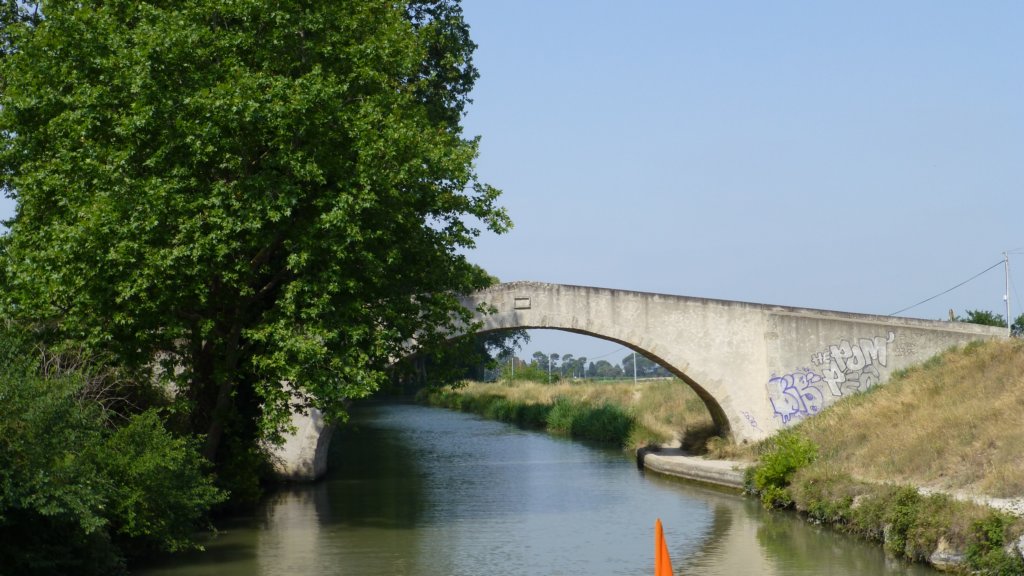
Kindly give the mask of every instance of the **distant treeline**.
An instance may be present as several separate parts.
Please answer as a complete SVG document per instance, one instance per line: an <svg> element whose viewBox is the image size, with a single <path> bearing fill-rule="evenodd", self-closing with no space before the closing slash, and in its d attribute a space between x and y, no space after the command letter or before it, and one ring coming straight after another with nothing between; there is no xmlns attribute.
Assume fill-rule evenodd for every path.
<svg viewBox="0 0 1024 576"><path fill-rule="evenodd" d="M547 353L540 351L535 352L528 361L505 350L495 358L497 365L485 374L485 380L506 379L515 379L545 381L554 381L566 378L575 379L598 379L631 378L634 374L634 357L635 359L635 375L642 378L661 377L668 377L672 374L665 368L640 354L629 353L617 364L604 359L589 362L587 357L570 354Z"/></svg>

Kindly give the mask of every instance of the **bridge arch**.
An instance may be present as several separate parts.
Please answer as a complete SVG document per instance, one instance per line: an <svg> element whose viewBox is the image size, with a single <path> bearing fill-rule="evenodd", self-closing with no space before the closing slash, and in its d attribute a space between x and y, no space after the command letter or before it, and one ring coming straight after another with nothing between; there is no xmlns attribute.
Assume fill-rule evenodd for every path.
<svg viewBox="0 0 1024 576"><path fill-rule="evenodd" d="M547 326L519 325L507 327L482 329L476 332L482 334L517 329L548 329L574 333L592 337L616 343L632 350L659 364L694 390L704 403L710 414L719 435L723 437L730 437L730 422L715 397L683 371L672 365L655 351L647 348L651 343L637 343L621 340L611 335L564 327Z"/></svg>

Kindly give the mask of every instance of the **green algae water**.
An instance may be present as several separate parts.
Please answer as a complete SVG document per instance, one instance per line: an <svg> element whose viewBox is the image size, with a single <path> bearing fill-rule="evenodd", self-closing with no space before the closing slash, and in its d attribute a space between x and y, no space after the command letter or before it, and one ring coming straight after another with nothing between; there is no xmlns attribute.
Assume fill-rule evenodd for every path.
<svg viewBox="0 0 1024 576"><path fill-rule="evenodd" d="M618 449L576 443L455 412L412 405L369 405L356 408L349 425L333 439L329 477L315 484L294 487L274 493L254 515L224 521L204 552L178 556L135 572L147 576L351 575L356 576L651 575L653 568L655 518L662 518L676 575L793 575L936 575L930 568L887 559L881 547L805 523L789 513L766 513L755 499L637 471L633 458Z"/></svg>

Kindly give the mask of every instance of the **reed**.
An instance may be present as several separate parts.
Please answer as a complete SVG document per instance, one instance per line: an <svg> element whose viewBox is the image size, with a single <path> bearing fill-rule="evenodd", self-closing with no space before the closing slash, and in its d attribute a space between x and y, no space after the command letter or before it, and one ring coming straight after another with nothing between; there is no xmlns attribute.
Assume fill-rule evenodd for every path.
<svg viewBox="0 0 1024 576"><path fill-rule="evenodd" d="M551 384L523 381L490 383L470 382L454 390L435 390L424 395L425 401L431 404L480 414L490 418L579 438L616 442L627 448L668 444L688 444L689 448L702 452L714 429L713 423L703 401L684 383L676 378L634 381L630 380L592 382L576 381Z"/></svg>

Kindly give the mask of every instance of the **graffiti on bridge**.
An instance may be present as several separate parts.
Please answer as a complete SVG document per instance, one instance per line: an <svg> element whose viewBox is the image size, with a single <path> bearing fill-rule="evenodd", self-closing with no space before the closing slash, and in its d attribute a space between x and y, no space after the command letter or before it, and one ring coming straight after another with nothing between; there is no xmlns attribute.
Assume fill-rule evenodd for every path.
<svg viewBox="0 0 1024 576"><path fill-rule="evenodd" d="M807 368L803 368L799 371L781 376L773 376L768 382L769 397L774 413L781 418L783 425L787 424L795 418L797 419L817 413L823 408L824 398L819 383L823 380L822 376Z"/></svg>
<svg viewBox="0 0 1024 576"><path fill-rule="evenodd" d="M890 330L887 335L851 340L844 340L812 355L811 360L820 372L805 367L781 376L773 374L768 383L768 395L775 414L781 419L783 425L819 412L826 405L845 395L865 390L881 381L880 368L886 367L888 362L888 346L896 340L895 333Z"/></svg>
<svg viewBox="0 0 1024 576"><path fill-rule="evenodd" d="M744 417L751 428L758 431L763 433L758 424L757 421L752 414L748 411L742 411L741 413Z"/></svg>

